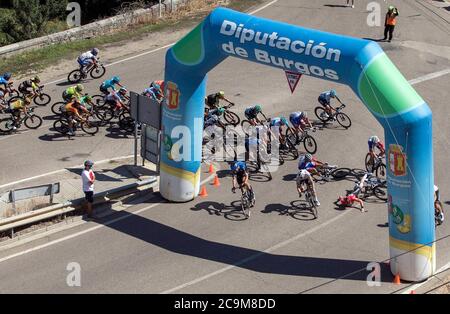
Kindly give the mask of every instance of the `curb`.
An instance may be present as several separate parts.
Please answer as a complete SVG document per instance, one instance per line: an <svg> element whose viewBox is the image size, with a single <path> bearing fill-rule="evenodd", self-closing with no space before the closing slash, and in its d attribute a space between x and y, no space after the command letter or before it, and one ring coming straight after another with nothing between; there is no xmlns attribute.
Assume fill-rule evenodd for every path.
<svg viewBox="0 0 450 314"><path fill-rule="evenodd" d="M11 234L12 236L15 228L34 223L76 210L84 201L84 198L79 198L60 204L58 204L20 215L4 219L0 223L0 232L11 230ZM95 195L95 200L94 204L98 205L108 201L106 198L108 195L135 189L143 186L150 185L154 186L158 179L154 176L152 178L104 191Z"/></svg>

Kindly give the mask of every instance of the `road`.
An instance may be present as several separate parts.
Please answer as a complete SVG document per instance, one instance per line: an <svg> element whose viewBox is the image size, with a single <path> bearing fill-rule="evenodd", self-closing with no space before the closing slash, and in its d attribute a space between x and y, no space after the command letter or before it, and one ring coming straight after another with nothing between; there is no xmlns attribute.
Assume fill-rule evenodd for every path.
<svg viewBox="0 0 450 314"><path fill-rule="evenodd" d="M339 212L332 203L354 185L348 181L332 182L317 187L321 203L318 219L312 220L307 212L290 215L292 204L297 198L294 185L295 161L284 164L270 182L262 182L264 178L252 177L257 203L249 220L245 220L232 208L239 196L230 193L231 184L226 171L220 171L222 185L218 189L208 185L208 198L182 204L168 204L157 197L129 208L127 212L97 223L87 223L8 250L0 251L0 292L28 292L99 293L103 292L194 293L390 293L400 288L394 285L387 266L382 266L382 286L368 287L365 280L369 272L364 270L369 262L389 259L388 246L387 212L385 204L369 204L367 214L354 209ZM382 129L348 87L342 85L330 86L329 82L303 77L295 93L291 95L284 73L271 68L229 58L210 73L208 91L222 89L238 104L236 111L241 112L248 104L261 103L269 115L287 114L295 109L305 109L312 113L319 92L333 87L348 106L346 110L354 122L349 131L336 128L320 130L314 134L319 146L318 158L344 167L363 168L367 138L373 134L382 134ZM47 128L0 139L2 161L15 160L1 169L1 184L77 164L87 157L95 160L130 154L133 141L103 133L93 137L79 137L72 141L53 138ZM379 43L407 79L412 80L450 68L450 26L430 10L435 10L429 3L424 6L409 1L391 1L399 8L401 15L393 43ZM364 5L370 1L360 1L356 9L328 5L339 1L280 0L256 14L262 16L308 27L359 37L381 38L382 27L368 27L366 23L367 14ZM433 111L436 182L440 187L443 201L449 201L450 183L444 170L449 162L448 138L449 130L447 120L450 110L445 104L450 82L450 74L431 79L415 81L414 87L429 104ZM108 70L121 75L130 90L141 90L150 79L163 76L165 48L156 52L112 66ZM66 283L67 265L71 262L80 263L82 274L81 287L68 287ZM450 261L450 241L445 239L437 243L437 268ZM437 239L450 234L450 227L446 223L437 229ZM62 86L51 86L52 97L62 92ZM99 82L90 82L86 87L94 91Z"/></svg>

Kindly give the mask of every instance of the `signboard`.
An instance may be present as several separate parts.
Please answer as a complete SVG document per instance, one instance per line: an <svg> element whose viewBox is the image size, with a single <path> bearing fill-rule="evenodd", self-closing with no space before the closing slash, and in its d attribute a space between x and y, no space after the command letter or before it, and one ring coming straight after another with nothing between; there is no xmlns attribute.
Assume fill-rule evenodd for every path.
<svg viewBox="0 0 450 314"><path fill-rule="evenodd" d="M130 92L130 109L132 118L139 123L143 123L151 126L159 130L160 130L161 126L161 106L159 102L151 98L138 94L134 92Z"/></svg>
<svg viewBox="0 0 450 314"><path fill-rule="evenodd" d="M160 131L150 126L144 125L142 126L141 147L141 156L142 158L151 162L157 165L157 172L159 173L160 149Z"/></svg>
<svg viewBox="0 0 450 314"><path fill-rule="evenodd" d="M295 72L289 71L285 71L286 76L291 92L292 93L293 93L302 75L302 74Z"/></svg>

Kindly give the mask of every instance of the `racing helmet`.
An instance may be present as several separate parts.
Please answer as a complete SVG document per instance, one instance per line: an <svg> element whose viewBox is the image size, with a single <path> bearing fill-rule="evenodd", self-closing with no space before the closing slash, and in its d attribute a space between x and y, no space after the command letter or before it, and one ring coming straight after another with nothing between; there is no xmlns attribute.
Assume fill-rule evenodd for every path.
<svg viewBox="0 0 450 314"><path fill-rule="evenodd" d="M93 101L92 100L92 96L88 95L86 95L84 99L89 102Z"/></svg>
<svg viewBox="0 0 450 314"><path fill-rule="evenodd" d="M35 77L31 79L32 81L36 83L40 83L40 78L37 74Z"/></svg>
<svg viewBox="0 0 450 314"><path fill-rule="evenodd" d="M220 107L219 109L218 107L218 112L219 114L223 114L225 111L226 110L222 107Z"/></svg>
<svg viewBox="0 0 450 314"><path fill-rule="evenodd" d="M281 117L280 120L282 124L287 126L288 124L287 119L285 117Z"/></svg>
<svg viewBox="0 0 450 314"><path fill-rule="evenodd" d="M257 104L259 105L255 105L255 110L258 114L259 113L263 110L262 109L261 105Z"/></svg>
<svg viewBox="0 0 450 314"><path fill-rule="evenodd" d="M6 80L9 80L11 78L12 74L9 72L7 72L3 74L3 78Z"/></svg>
<svg viewBox="0 0 450 314"><path fill-rule="evenodd" d="M302 111L304 112L301 112L301 116L304 118L308 118L308 115L306 111Z"/></svg>
<svg viewBox="0 0 450 314"><path fill-rule="evenodd" d="M75 87L76 91L81 92L84 90L84 86L81 84L77 84Z"/></svg>
<svg viewBox="0 0 450 314"><path fill-rule="evenodd" d="M380 141L381 140L377 137L379 136L372 136L371 139L373 143L378 144Z"/></svg>
<svg viewBox="0 0 450 314"><path fill-rule="evenodd" d="M95 164L90 160L86 160L84 163L85 168L87 166L91 167Z"/></svg>
<svg viewBox="0 0 450 314"><path fill-rule="evenodd" d="M121 94L126 94L128 92L126 88L125 87L121 87L118 92Z"/></svg>
<svg viewBox="0 0 450 314"><path fill-rule="evenodd" d="M113 76L111 80L113 81L111 82L117 83L115 84L120 83L120 79L121 80L119 76Z"/></svg>
<svg viewBox="0 0 450 314"><path fill-rule="evenodd" d="M221 98L224 98L225 96L225 95L224 91L220 91L216 94Z"/></svg>
<svg viewBox="0 0 450 314"><path fill-rule="evenodd" d="M308 153L309 154L305 154L305 159L308 161L312 161L312 155Z"/></svg>
<svg viewBox="0 0 450 314"><path fill-rule="evenodd" d="M97 48L93 48L91 51L91 53L95 56L97 56L99 52L99 49Z"/></svg>
<svg viewBox="0 0 450 314"><path fill-rule="evenodd" d="M331 97L335 97L337 94L335 90L333 89L331 90L330 91L330 95Z"/></svg>

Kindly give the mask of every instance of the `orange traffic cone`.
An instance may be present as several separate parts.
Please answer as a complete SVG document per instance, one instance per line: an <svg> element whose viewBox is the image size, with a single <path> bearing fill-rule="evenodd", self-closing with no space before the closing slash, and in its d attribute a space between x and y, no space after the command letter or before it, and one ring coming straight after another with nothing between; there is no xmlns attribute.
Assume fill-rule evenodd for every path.
<svg viewBox="0 0 450 314"><path fill-rule="evenodd" d="M212 164L209 165L209 169L208 173L214 173L214 168Z"/></svg>
<svg viewBox="0 0 450 314"><path fill-rule="evenodd" d="M204 187L203 185L199 194L200 197L207 197L208 195L206 189L205 185Z"/></svg>
<svg viewBox="0 0 450 314"><path fill-rule="evenodd" d="M397 274L398 275L395 275L393 283L396 284L400 284L401 283L400 278L401 277Z"/></svg>
<svg viewBox="0 0 450 314"><path fill-rule="evenodd" d="M220 185L219 179L217 175L216 175L214 179L213 186L219 187Z"/></svg>

